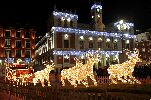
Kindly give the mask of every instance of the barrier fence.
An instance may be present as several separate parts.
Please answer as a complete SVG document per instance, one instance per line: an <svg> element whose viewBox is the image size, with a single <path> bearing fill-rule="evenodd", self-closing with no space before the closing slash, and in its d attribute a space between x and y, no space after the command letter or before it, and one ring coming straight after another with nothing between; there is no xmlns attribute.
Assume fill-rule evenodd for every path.
<svg viewBox="0 0 151 100"><path fill-rule="evenodd" d="M108 83L110 82L107 76L97 77L98 86L96 87L90 86L92 87L87 88L83 87L74 88L73 86L68 86L62 87L59 82L59 85L57 82L59 80L60 76L52 76L55 77L57 81L53 80L54 84L53 86L49 87L48 86L42 87L41 84L39 84L35 85L31 83L27 83L26 85L20 82L21 83L18 83L10 81L0 81L0 92L5 91L9 96L13 96L14 98L18 98L17 97L23 100L72 100L113 100L113 99L116 100L149 100L151 97L151 85L145 85L148 87L143 89L144 85L124 85L126 84L120 85L109 85ZM16 100L14 99L9 99L12 100Z"/></svg>

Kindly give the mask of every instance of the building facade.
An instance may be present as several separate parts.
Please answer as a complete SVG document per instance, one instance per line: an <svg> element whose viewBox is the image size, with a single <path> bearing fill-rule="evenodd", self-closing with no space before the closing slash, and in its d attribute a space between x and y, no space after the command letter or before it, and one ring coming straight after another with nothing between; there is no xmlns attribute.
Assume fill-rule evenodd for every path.
<svg viewBox="0 0 151 100"><path fill-rule="evenodd" d="M137 49L138 47L140 57L143 61L147 62L150 61L151 57L151 34L149 32L146 32L136 35L136 41L135 39L136 43L135 41L136 45L135 43L136 47Z"/></svg>
<svg viewBox="0 0 151 100"><path fill-rule="evenodd" d="M1 68L4 75L5 69L6 68L2 68L4 65L4 63L11 63L9 64L15 63L19 60L23 62L29 62L34 58L35 54L35 32L37 32L33 29L15 28L11 27L5 28L6 27L1 27L0 30L0 58Z"/></svg>
<svg viewBox="0 0 151 100"><path fill-rule="evenodd" d="M101 60L99 63L95 64L94 68L96 68L96 69L100 67L109 66L110 64L119 63L119 53L122 53L122 45L123 45L123 48L127 48L128 49L133 48L135 35L126 33L121 34L118 32L110 32L104 31L105 27L105 26L102 21L102 7L99 3L95 3L91 8L91 24L87 24L89 25L78 23L78 15L72 13L66 12L62 12L58 11L55 9L50 17L48 21L49 25L48 24L49 29L48 33L44 36L42 40L37 43L36 48L36 58L38 58L36 61L36 65L40 67L43 61L45 62L51 60L49 59L53 60L56 66L55 70L58 74L64 68L68 68L73 66L75 65L75 61L74 59L75 57L80 58L85 63L86 59L88 53L97 54L100 56ZM124 41L123 44L120 41Z"/></svg>

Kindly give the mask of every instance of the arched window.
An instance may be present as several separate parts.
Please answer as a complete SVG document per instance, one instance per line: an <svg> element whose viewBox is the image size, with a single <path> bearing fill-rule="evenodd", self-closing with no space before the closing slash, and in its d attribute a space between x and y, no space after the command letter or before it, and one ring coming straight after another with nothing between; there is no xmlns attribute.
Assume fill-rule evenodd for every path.
<svg viewBox="0 0 151 100"><path fill-rule="evenodd" d="M61 20L62 19L58 18L58 26L61 26Z"/></svg>
<svg viewBox="0 0 151 100"><path fill-rule="evenodd" d="M64 27L68 27L67 22L67 20L64 20Z"/></svg>
<svg viewBox="0 0 151 100"><path fill-rule="evenodd" d="M74 27L74 24L72 20L70 22L70 27Z"/></svg>

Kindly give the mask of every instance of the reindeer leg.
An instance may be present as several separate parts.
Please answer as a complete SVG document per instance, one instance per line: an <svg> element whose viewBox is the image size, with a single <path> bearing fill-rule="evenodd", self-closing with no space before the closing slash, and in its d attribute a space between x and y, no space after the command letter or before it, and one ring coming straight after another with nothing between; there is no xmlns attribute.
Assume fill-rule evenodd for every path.
<svg viewBox="0 0 151 100"><path fill-rule="evenodd" d="M97 83L95 77L94 79L94 75L90 75L90 77L92 80L95 86L97 86Z"/></svg>

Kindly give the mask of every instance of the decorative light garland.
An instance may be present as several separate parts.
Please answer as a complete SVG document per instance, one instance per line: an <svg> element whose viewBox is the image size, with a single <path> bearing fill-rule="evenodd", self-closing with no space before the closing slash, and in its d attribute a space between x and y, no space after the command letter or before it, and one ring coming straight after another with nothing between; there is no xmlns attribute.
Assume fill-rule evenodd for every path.
<svg viewBox="0 0 151 100"><path fill-rule="evenodd" d="M67 85L65 83L65 79L67 79L71 84L72 85L75 87L77 87L77 85L82 83L84 85L87 87L89 87L88 82L88 78L87 80L88 76L92 79L92 80L95 86L97 86L97 83L94 77L93 72L93 66L96 61L98 62L99 61L98 58L91 55L90 55L87 60L86 64L82 64L82 62L78 59L76 59L76 64L75 66L68 69L63 69L61 72L61 78L62 84L63 86Z"/></svg>
<svg viewBox="0 0 151 100"><path fill-rule="evenodd" d="M98 9L96 8L102 9L102 6L100 5L95 4L91 7L91 11L93 9Z"/></svg>
<svg viewBox="0 0 151 100"><path fill-rule="evenodd" d="M63 18L62 17L66 19L70 18L72 20L78 20L78 15L66 13L53 11L53 15L59 18Z"/></svg>
<svg viewBox="0 0 151 100"><path fill-rule="evenodd" d="M132 23L125 22L122 24L124 24L128 27L134 27L134 24ZM116 26L120 24L120 22L116 22L115 24L114 22L114 26Z"/></svg>
<svg viewBox="0 0 151 100"><path fill-rule="evenodd" d="M123 36L122 34L116 33L101 32L97 31L83 30L70 28L56 27L52 27L52 31L57 32L73 33L77 34L86 35L100 36L111 37L124 38L136 38L136 35L134 35L124 34L124 37Z"/></svg>
<svg viewBox="0 0 151 100"><path fill-rule="evenodd" d="M59 50L61 51L57 50L54 50L53 53L55 55L81 55L85 54L86 56L87 53L91 54L89 53L94 54L98 54L107 55L105 54L112 55L116 55L120 53L122 53L122 51L102 51L94 50L82 51L78 50L74 51L75 50L69 51L63 51Z"/></svg>
<svg viewBox="0 0 151 100"><path fill-rule="evenodd" d="M110 65L110 66L107 70L110 75L109 78L110 78L112 83L115 84L126 83L130 84L134 84L136 83L141 84L141 82L136 79L135 80L135 76L134 78L132 74L133 73L135 65L137 62L141 62L141 59L137 56L139 56L138 50L133 53L130 52L130 51L125 54L128 55L128 60L124 62L121 64Z"/></svg>

